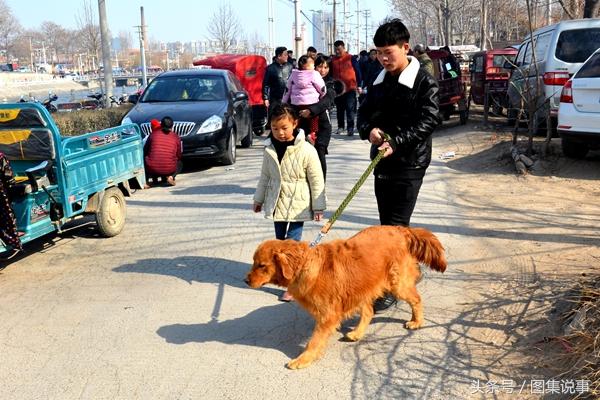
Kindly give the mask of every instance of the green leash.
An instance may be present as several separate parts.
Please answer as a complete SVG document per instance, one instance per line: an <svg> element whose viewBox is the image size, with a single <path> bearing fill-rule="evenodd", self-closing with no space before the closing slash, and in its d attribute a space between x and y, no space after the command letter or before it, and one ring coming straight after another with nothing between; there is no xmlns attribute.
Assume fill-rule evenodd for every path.
<svg viewBox="0 0 600 400"><path fill-rule="evenodd" d="M378 152L377 156L373 159L367 168L360 177L351 190L334 213L320 231L314 240L310 243L310 247L315 247L327 234L335 222L340 216L346 207L359 190L374 168L383 157L385 153L385 149L383 149ZM388 141L392 138L383 132L384 140Z"/></svg>

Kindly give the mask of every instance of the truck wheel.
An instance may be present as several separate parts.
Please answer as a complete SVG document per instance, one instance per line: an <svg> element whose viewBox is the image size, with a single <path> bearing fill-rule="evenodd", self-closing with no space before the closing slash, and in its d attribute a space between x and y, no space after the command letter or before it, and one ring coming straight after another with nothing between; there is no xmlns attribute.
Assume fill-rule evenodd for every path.
<svg viewBox="0 0 600 400"><path fill-rule="evenodd" d="M96 213L96 222L101 235L105 237L112 237L118 235L122 230L125 224L126 214L126 206L124 197L121 191L117 187L113 187L106 190Z"/></svg>
<svg viewBox="0 0 600 400"><path fill-rule="evenodd" d="M236 135L235 130L231 127L229 134L229 136L227 144L227 148L225 154L221 160L224 165L231 165L235 163L236 159Z"/></svg>

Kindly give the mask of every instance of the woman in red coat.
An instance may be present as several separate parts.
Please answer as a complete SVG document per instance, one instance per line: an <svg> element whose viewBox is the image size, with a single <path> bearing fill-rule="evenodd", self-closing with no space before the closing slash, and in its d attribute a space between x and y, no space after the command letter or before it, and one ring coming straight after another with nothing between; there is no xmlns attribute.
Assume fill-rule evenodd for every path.
<svg viewBox="0 0 600 400"><path fill-rule="evenodd" d="M159 176L164 180L166 178L167 183L172 186L176 186L175 178L178 171L178 165L181 159L182 153L182 147L181 140L177 134L172 130L173 124L173 119L169 117L164 117L160 123L160 129L155 129L155 123L151 125L153 129L144 147L146 176L149 184L150 177L155 183Z"/></svg>

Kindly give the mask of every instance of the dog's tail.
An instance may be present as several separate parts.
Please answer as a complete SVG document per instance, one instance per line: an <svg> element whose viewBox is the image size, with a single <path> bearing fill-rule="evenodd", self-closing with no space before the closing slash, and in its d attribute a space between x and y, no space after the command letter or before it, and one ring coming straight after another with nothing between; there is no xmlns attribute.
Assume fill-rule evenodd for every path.
<svg viewBox="0 0 600 400"><path fill-rule="evenodd" d="M444 252L444 248L436 236L431 232L422 228L406 228L407 236L406 234L407 244L409 251L418 261L427 265L431 268L440 272L444 272L447 267L447 263Z"/></svg>

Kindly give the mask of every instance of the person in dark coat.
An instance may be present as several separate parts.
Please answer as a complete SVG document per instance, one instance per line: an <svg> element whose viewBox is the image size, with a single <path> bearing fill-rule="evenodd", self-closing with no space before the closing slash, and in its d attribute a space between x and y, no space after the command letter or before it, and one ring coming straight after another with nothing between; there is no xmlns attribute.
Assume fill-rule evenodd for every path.
<svg viewBox="0 0 600 400"><path fill-rule="evenodd" d="M375 157L380 150L385 150L384 157L374 168L375 193L381 225L409 226L411 218L426 171L431 161L432 149L432 133L441 122L439 113L438 82L421 67L417 59L408 55L410 33L404 24L398 19L393 19L381 25L375 33L373 41L377 48L378 57L384 68L374 81L359 111L361 115L361 124L359 131L361 138L371 142L371 158ZM374 302L374 312L382 311L395 304L396 300L390 293ZM389 135L389 141L383 134Z"/></svg>
<svg viewBox="0 0 600 400"><path fill-rule="evenodd" d="M160 129L154 129L148 138L144 147L144 157L147 181L146 189L150 187L149 182L151 178L155 183L159 176L170 185L175 186L175 179L180 165L180 161L182 157L182 145L181 140L177 134L172 130L174 123L172 118L168 117L164 117L160 123Z"/></svg>
<svg viewBox="0 0 600 400"><path fill-rule="evenodd" d="M265 106L268 111L268 119L267 126L270 126L270 117L273 109L276 105L281 104L286 88L287 82L292 70L292 65L288 61L288 54L285 46L275 48L275 56L272 63L266 69L262 85L262 94Z"/></svg>
<svg viewBox="0 0 600 400"><path fill-rule="evenodd" d="M324 80L327 88L325 96L316 103L304 110L300 111L300 115L304 118L309 118L313 116L318 116L318 132L313 144L317 151L323 172L324 179L325 178L327 169L326 162L326 156L331 137L332 129L329 111L334 105L335 96L342 92L335 92L340 90L340 84L336 85L336 83L329 72L330 68L329 64L330 60L327 56L319 55L315 61L315 70L320 73Z"/></svg>

